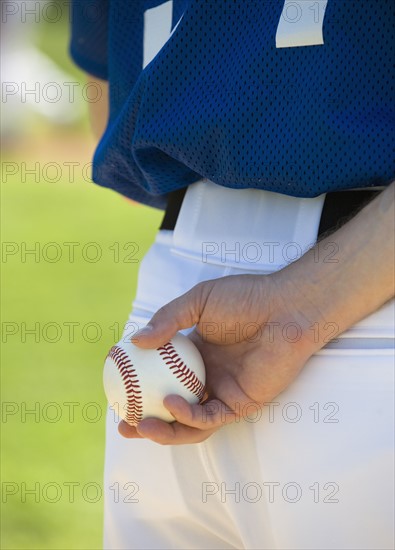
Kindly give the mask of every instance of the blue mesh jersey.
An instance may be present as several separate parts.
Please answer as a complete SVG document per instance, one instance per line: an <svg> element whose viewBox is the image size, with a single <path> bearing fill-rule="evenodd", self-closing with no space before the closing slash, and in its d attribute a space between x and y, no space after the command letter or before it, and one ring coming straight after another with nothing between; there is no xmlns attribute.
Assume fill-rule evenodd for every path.
<svg viewBox="0 0 395 550"><path fill-rule="evenodd" d="M89 73L108 80L110 85L110 114L108 126L97 148L94 159L93 178L96 183L113 189L137 201L161 208L165 207L167 193L205 177L221 185L234 188L259 188L299 197L313 197L328 191L388 185L395 177L394 39L395 4L393 0L223 0L88 0L73 0L71 54L76 62ZM156 42L157 52L146 52Z"/></svg>

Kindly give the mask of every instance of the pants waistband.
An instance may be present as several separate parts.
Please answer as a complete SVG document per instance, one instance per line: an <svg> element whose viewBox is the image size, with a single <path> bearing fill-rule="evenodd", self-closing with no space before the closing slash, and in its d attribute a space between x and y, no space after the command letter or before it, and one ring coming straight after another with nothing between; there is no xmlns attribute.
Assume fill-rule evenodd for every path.
<svg viewBox="0 0 395 550"><path fill-rule="evenodd" d="M189 186L184 198L174 231L173 242L175 251L203 262L245 268L253 271L270 272L275 271L299 257L309 248L315 244L325 195L310 199L297 198L266 191L251 189L231 189L220 186L208 180L202 180Z"/></svg>
<svg viewBox="0 0 395 550"><path fill-rule="evenodd" d="M349 219L380 192L383 188L376 188L372 189L359 189L326 193L322 211L318 233L319 239L323 234L332 232ZM174 230L180 209L187 190L189 188L185 187L169 193L167 207L161 225L160 229Z"/></svg>
<svg viewBox="0 0 395 550"><path fill-rule="evenodd" d="M252 271L273 272L296 260L309 248L315 244L319 236L327 226L334 211L344 213L346 208L336 205L334 194L329 198L324 194L314 198L299 198L257 189L233 189L218 185L205 178L187 187L186 191L178 192L175 200L171 201L161 229L173 229L168 223L171 216L177 215L173 236L175 251L204 262L243 268L247 268ZM180 202L179 210L174 206Z"/></svg>

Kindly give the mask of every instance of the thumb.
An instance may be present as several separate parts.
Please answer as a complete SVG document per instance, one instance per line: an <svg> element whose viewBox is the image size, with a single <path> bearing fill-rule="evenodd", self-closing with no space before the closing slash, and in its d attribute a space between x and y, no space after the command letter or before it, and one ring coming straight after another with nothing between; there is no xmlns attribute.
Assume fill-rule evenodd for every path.
<svg viewBox="0 0 395 550"><path fill-rule="evenodd" d="M156 348L168 342L179 330L189 328L198 323L211 287L208 282L200 283L184 294L165 305L156 312L147 325L133 335L132 342L139 347L144 348Z"/></svg>

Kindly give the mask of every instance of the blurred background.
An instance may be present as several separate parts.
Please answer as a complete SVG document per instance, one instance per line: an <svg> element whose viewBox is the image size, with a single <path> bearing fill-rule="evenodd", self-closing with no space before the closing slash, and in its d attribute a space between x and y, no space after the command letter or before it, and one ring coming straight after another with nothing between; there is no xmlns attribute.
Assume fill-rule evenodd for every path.
<svg viewBox="0 0 395 550"><path fill-rule="evenodd" d="M102 546L103 470L105 400L102 388L102 367L108 349L119 339L133 299L139 263L152 242L162 216L161 212L131 202L111 191L97 186L90 181L90 164L95 145L88 121L88 103L95 100L95 90L69 57L69 3L62 0L3 1L1 5L2 15L1 102L2 174L1 178L2 292L1 320L2 336L1 367L2 396L1 437L2 456L1 547L5 549L96 549Z"/></svg>

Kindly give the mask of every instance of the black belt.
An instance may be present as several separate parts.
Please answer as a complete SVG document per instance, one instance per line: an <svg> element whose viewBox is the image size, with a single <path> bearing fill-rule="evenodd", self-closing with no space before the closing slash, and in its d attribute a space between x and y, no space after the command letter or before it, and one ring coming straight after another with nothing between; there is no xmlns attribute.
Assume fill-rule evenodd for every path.
<svg viewBox="0 0 395 550"><path fill-rule="evenodd" d="M340 191L327 193L325 199L322 212L318 234L318 238L325 233L330 233L337 229L352 217L378 194L382 190L374 190L371 189L367 190ZM160 228L161 229L173 230L175 226L187 188L188 187L174 191L168 194L168 201L166 210Z"/></svg>

